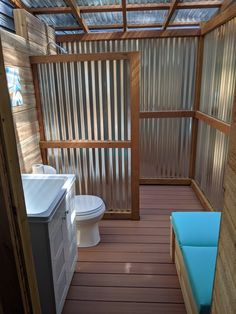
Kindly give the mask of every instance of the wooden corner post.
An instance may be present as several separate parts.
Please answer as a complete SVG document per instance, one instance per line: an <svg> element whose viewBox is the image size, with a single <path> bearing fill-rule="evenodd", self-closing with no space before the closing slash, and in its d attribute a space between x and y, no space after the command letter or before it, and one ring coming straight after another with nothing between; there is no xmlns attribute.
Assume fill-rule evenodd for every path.
<svg viewBox="0 0 236 314"><path fill-rule="evenodd" d="M139 209L139 113L140 91L139 87L140 75L140 56L139 52L131 53L130 62L130 87L131 91L130 95L131 105L131 145L132 149L131 160L131 176L132 180L131 184L132 204L132 219L136 220L140 220Z"/></svg>
<svg viewBox="0 0 236 314"><path fill-rule="evenodd" d="M197 56L196 73L195 94L194 99L194 103L193 108L195 112L199 110L200 106L201 91L202 71L203 63L204 41L204 37L202 36L199 38ZM190 159L189 174L189 178L193 179L195 176L195 166L196 160L197 144L198 124L198 120L195 116L192 121L192 131L191 144Z"/></svg>

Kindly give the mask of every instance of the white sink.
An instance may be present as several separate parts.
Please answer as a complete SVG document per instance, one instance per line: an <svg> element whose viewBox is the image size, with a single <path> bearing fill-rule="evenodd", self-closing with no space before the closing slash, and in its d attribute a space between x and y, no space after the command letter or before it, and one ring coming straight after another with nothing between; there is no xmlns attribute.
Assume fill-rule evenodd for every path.
<svg viewBox="0 0 236 314"><path fill-rule="evenodd" d="M22 175L22 180L25 200L27 213L28 217L40 217L49 218L52 214L57 203L62 199L63 195L65 195L69 183L69 186L73 180L74 182L74 175Z"/></svg>

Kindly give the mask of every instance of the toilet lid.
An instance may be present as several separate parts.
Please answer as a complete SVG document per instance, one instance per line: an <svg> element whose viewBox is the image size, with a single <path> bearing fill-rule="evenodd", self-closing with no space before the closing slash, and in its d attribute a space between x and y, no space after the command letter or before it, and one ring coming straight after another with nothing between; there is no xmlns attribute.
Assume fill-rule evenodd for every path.
<svg viewBox="0 0 236 314"><path fill-rule="evenodd" d="M76 215L80 215L79 216L92 214L102 209L104 205L103 200L100 198L96 196L90 195L78 195L76 196L75 197L75 201Z"/></svg>

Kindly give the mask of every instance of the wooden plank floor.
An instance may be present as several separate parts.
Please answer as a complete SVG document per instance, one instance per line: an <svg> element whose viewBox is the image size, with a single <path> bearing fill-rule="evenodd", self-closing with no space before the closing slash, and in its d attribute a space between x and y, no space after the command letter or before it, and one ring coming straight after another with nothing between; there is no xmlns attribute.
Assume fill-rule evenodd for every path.
<svg viewBox="0 0 236 314"><path fill-rule="evenodd" d="M175 267L171 262L169 254L169 216L172 211L188 211L203 210L191 187L173 186L140 186L141 221L100 221L101 243L96 247L79 250L79 258L76 271L69 290L64 308L63 314L152 314L156 313L165 314L182 314L186 313Z"/></svg>

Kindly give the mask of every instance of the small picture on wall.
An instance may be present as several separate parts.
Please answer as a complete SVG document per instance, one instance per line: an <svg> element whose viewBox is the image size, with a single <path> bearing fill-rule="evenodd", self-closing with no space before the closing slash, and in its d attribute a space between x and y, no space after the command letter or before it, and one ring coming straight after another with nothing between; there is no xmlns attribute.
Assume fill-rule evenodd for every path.
<svg viewBox="0 0 236 314"><path fill-rule="evenodd" d="M19 71L19 69L18 68L10 67L6 67L6 73L8 85L9 92L11 101L12 107L20 106L23 105L23 100L21 90L22 92L21 85Z"/></svg>

